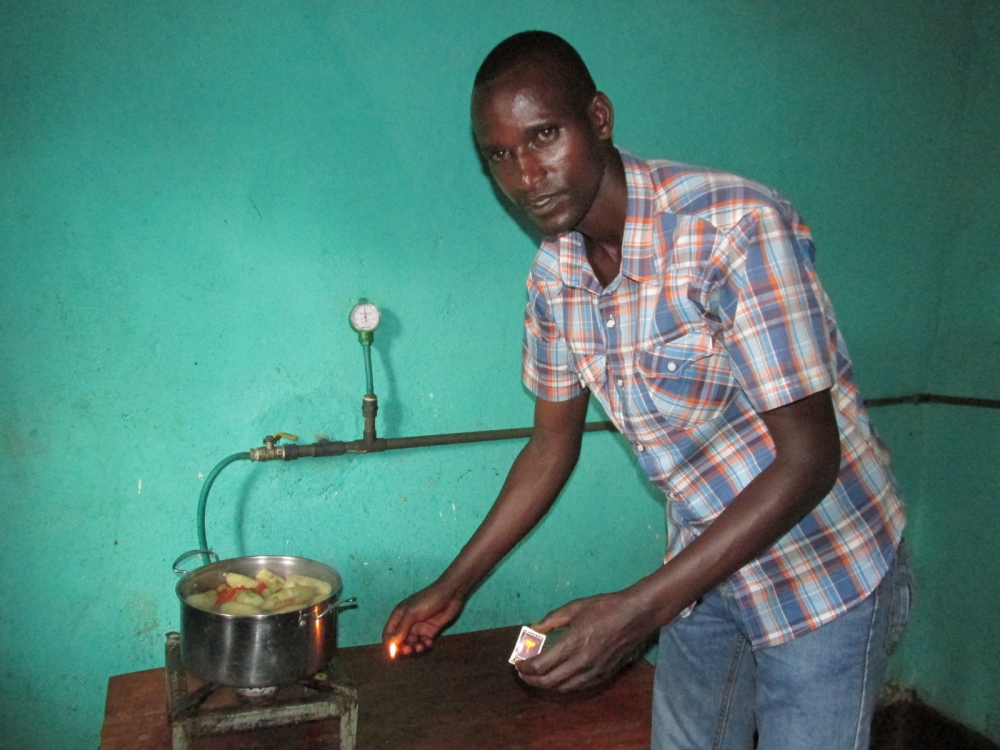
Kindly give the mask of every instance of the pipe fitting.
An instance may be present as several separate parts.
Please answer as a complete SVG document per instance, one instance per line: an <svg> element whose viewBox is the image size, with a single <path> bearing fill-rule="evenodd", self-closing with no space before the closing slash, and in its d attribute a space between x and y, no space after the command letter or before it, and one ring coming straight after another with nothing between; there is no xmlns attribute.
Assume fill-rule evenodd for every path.
<svg viewBox="0 0 1000 750"><path fill-rule="evenodd" d="M264 446L250 449L249 453L252 461L260 462L274 460L289 460L286 456L286 449L293 446L277 445L278 441L283 438L287 440L298 441L298 436L280 432L273 435L269 435L264 438Z"/></svg>
<svg viewBox="0 0 1000 750"><path fill-rule="evenodd" d="M363 442L370 447L373 446L376 440L376 418L378 410L377 396L372 393L363 396L362 411L364 421Z"/></svg>
<svg viewBox="0 0 1000 750"><path fill-rule="evenodd" d="M305 457L319 457L343 455L348 451L346 442L322 440L313 444L299 445L290 443L278 446L277 441L283 438L297 441L298 437L284 433L277 433L277 435L264 437L264 447L252 448L249 452L250 460L258 462L277 460L289 461Z"/></svg>
<svg viewBox="0 0 1000 750"><path fill-rule="evenodd" d="M250 456L252 461L259 462L275 460L283 460L285 452L284 450L285 446L276 445L276 438L270 435L264 438L264 446L250 449Z"/></svg>
<svg viewBox="0 0 1000 750"><path fill-rule="evenodd" d="M388 442L385 438L374 438L370 440L362 439L351 441L344 443L346 453L357 454L363 454L383 452L389 449Z"/></svg>

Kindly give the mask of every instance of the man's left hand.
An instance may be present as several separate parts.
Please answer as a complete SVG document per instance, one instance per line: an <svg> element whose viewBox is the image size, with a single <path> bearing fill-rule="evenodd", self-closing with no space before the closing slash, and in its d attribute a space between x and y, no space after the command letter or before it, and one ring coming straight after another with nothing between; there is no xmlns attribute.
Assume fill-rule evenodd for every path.
<svg viewBox="0 0 1000 750"><path fill-rule="evenodd" d="M566 692L592 687L610 678L626 663L635 659L648 636L657 629L657 625L624 591L575 600L552 612L531 628L543 633L565 627L565 633L556 645L537 656L517 663L516 667L523 681L534 687Z"/></svg>

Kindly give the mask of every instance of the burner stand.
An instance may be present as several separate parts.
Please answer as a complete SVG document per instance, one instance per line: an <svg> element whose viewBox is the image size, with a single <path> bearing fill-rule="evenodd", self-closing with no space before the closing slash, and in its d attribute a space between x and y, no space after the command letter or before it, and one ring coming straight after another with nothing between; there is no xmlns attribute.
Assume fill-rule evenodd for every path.
<svg viewBox="0 0 1000 750"><path fill-rule="evenodd" d="M191 750L194 739L215 735L252 731L329 721L339 717L339 732L313 732L314 739L332 750L355 750L358 703L356 688L351 687L336 656L331 659L326 670L296 684L275 689L241 690L206 683L191 689L181 658L179 633L169 632L166 641L166 675L167 713L172 726L173 750Z"/></svg>

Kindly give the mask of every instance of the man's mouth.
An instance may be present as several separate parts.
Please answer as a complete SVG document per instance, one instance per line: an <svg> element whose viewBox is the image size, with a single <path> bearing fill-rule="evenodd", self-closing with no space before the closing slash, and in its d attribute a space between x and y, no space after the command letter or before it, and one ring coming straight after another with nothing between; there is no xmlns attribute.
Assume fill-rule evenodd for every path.
<svg viewBox="0 0 1000 750"><path fill-rule="evenodd" d="M548 194L544 194L532 197L522 203L525 209L533 213L544 213L554 205L559 197L559 193L552 193Z"/></svg>

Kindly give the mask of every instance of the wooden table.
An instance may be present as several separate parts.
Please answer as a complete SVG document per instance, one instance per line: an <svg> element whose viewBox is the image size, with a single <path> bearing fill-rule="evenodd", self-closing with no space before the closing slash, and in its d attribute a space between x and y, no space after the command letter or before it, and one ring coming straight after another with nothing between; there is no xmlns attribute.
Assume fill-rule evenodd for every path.
<svg viewBox="0 0 1000 750"><path fill-rule="evenodd" d="M519 629L511 627L441 637L433 649L422 655L390 661L379 644L339 649L339 659L360 694L356 750L382 748L416 750L485 750L598 748L610 750L648 750L650 743L650 720L653 667L641 659L608 685L582 695L561 696L528 688L507 662ZM100 750L171 750L171 731L166 714L165 677L163 668L111 677L109 683ZM218 739L213 747L231 747Z"/></svg>

